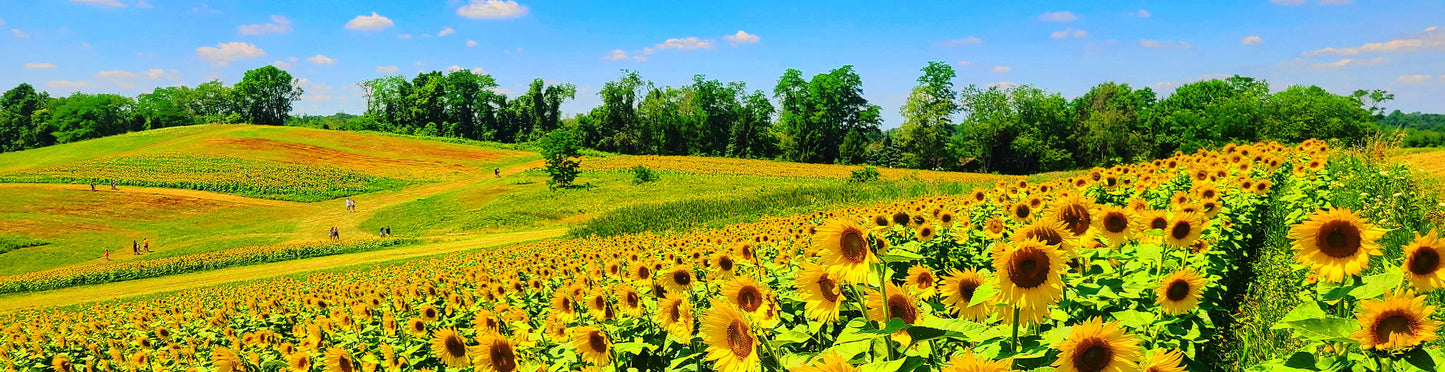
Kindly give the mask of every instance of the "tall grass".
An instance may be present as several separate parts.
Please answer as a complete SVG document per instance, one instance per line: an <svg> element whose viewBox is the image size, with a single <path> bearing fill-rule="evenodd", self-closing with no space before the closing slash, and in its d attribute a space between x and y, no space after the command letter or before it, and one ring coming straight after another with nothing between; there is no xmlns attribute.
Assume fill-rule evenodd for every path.
<svg viewBox="0 0 1445 372"><path fill-rule="evenodd" d="M47 241L22 235L4 234L0 234L0 254L12 251L17 249L38 246L48 244Z"/></svg>

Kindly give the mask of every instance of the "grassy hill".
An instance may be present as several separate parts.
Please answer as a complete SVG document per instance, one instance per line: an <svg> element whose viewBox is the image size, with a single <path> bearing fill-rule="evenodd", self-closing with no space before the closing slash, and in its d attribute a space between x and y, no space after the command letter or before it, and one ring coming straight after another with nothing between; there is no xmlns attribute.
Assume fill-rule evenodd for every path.
<svg viewBox="0 0 1445 372"><path fill-rule="evenodd" d="M847 192L838 197L786 206L786 213L816 210L837 203L944 191L940 184L983 186L1012 177L950 173L947 182L915 177L904 180L885 172L890 181L851 186L844 180L850 167L750 160L671 157L591 156L583 161L582 189L549 190L538 154L507 145L301 128L240 125L203 125L140 132L0 155L0 203L16 207L0 210L0 234L9 249L0 255L0 276L61 268L94 272L96 267L124 262L179 257L229 250L323 241L330 227L338 227L343 238L372 237L388 226L396 236L430 241L471 239L479 235L579 224L628 206L727 200L808 189L886 190L866 193ZM724 211L695 218L706 221L783 212L780 206L759 205L740 214ZM659 181L637 184L623 164L648 166L664 171ZM133 255L131 241L148 241L154 253ZM342 196L357 201L357 212L344 210ZM821 177L794 177L776 172L780 168L792 173L826 175ZM109 179L117 179L117 190L110 190ZM114 262L101 258L108 249ZM94 192L88 182L99 181Z"/></svg>

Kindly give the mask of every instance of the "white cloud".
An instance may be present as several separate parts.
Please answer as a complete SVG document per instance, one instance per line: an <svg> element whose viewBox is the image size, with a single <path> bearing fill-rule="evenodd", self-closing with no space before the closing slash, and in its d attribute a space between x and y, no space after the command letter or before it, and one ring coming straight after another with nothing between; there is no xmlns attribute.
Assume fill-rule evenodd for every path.
<svg viewBox="0 0 1445 372"><path fill-rule="evenodd" d="M136 7L139 8L153 8L153 6L147 2L143 0L137 2Z"/></svg>
<svg viewBox="0 0 1445 372"><path fill-rule="evenodd" d="M1139 43L1140 46L1148 48L1169 48L1188 49L1192 49L1193 47L1191 43L1180 41L1157 40L1147 39L1142 39Z"/></svg>
<svg viewBox="0 0 1445 372"><path fill-rule="evenodd" d="M330 65L335 63L335 60L327 57L321 54L317 54L316 56L305 59L315 65Z"/></svg>
<svg viewBox="0 0 1445 372"><path fill-rule="evenodd" d="M3 18L0 18L0 26L4 26L5 24L5 22ZM1429 31L1428 29L1427 32Z"/></svg>
<svg viewBox="0 0 1445 372"><path fill-rule="evenodd" d="M454 34L456 33L454 29L450 27L444 27L441 31L437 33L437 36L442 37L440 36L445 36L449 35Z"/></svg>
<svg viewBox="0 0 1445 372"><path fill-rule="evenodd" d="M204 14L213 14L220 13L220 11L216 9L212 8L206 3L201 3L200 5L191 9L191 13Z"/></svg>
<svg viewBox="0 0 1445 372"><path fill-rule="evenodd" d="M272 66L274 66L281 69L289 69L293 67L293 64L283 61L277 60L272 63Z"/></svg>
<svg viewBox="0 0 1445 372"><path fill-rule="evenodd" d="M248 43L238 42L230 42L228 43L220 43L215 47L205 46L197 48L197 53L200 58L208 61L217 66L226 66L229 62L247 59L263 57L267 55L262 49Z"/></svg>
<svg viewBox="0 0 1445 372"><path fill-rule="evenodd" d="M390 19L380 15L373 11L370 16L363 15L357 16L345 24L344 28L351 30L366 31L373 31L385 29L394 26L394 22Z"/></svg>
<svg viewBox="0 0 1445 372"><path fill-rule="evenodd" d="M291 25L291 21L286 17L278 15L270 15L271 23L246 25L238 26L239 33L243 35L259 35L275 33L288 33L292 30Z"/></svg>
<svg viewBox="0 0 1445 372"><path fill-rule="evenodd" d="M297 85L303 89L303 94L300 100L307 101L312 101L321 102L330 101L335 98L335 93L332 86L322 83L313 82L307 78L302 78L297 81Z"/></svg>
<svg viewBox="0 0 1445 372"><path fill-rule="evenodd" d="M1137 16L1137 17L1144 18L1148 18L1152 17L1152 13L1146 10L1141 9L1137 12L1133 14Z"/></svg>
<svg viewBox="0 0 1445 372"><path fill-rule="evenodd" d="M1353 4L1353 0L1319 0L1319 5L1348 5Z"/></svg>
<svg viewBox="0 0 1445 372"><path fill-rule="evenodd" d="M456 14L469 18L478 19L488 19L511 18L521 17L528 14L528 8L519 4L515 1L483 0L471 0L469 4L458 8Z"/></svg>
<svg viewBox="0 0 1445 372"><path fill-rule="evenodd" d="M1372 66L1387 63L1389 60L1383 57L1376 57L1366 60L1359 60L1348 58L1341 59L1333 62L1315 64L1310 67L1322 70L1337 69L1352 66Z"/></svg>
<svg viewBox="0 0 1445 372"><path fill-rule="evenodd" d="M969 45L979 44L983 42L982 40L974 36L969 36L965 38L949 40L942 42L942 45L950 47L954 46Z"/></svg>
<svg viewBox="0 0 1445 372"><path fill-rule="evenodd" d="M607 60L613 61L620 60L629 58L627 52L621 49L615 49L607 55L603 56L602 59Z"/></svg>
<svg viewBox="0 0 1445 372"><path fill-rule="evenodd" d="M1429 33L1435 31L1437 28L1437 26L1430 26L1424 30L1424 32ZM3 25L3 20L0 20L0 25Z"/></svg>
<svg viewBox="0 0 1445 372"><path fill-rule="evenodd" d="M647 56L641 55L635 55L630 58L634 60L634 61L641 62L646 62L649 60Z"/></svg>
<svg viewBox="0 0 1445 372"><path fill-rule="evenodd" d="M106 7L123 8L127 5L117 0L70 0L77 3L81 3L89 5Z"/></svg>
<svg viewBox="0 0 1445 372"><path fill-rule="evenodd" d="M1433 77L1431 75L1415 74L1413 75L1404 75L1397 77L1396 82L1402 84L1410 85L1419 84L1423 84Z"/></svg>
<svg viewBox="0 0 1445 372"><path fill-rule="evenodd" d="M1011 71L1011 67L1007 66L997 66L992 69L993 74L994 73L1006 73Z"/></svg>
<svg viewBox="0 0 1445 372"><path fill-rule="evenodd" d="M966 60L962 60L964 61L959 61L957 64L961 66L967 66L971 65L971 62Z"/></svg>
<svg viewBox="0 0 1445 372"><path fill-rule="evenodd" d="M641 52L641 54L650 55L655 53L655 50L649 47L645 47Z"/></svg>
<svg viewBox="0 0 1445 372"><path fill-rule="evenodd" d="M163 79L172 80L179 80L180 78L177 70L173 69L169 70L157 69L150 69L144 72L147 78L153 80Z"/></svg>
<svg viewBox="0 0 1445 372"><path fill-rule="evenodd" d="M1040 21L1051 22L1071 22L1077 19L1076 15L1069 11L1059 11L1057 12L1045 12L1039 16Z"/></svg>
<svg viewBox="0 0 1445 372"><path fill-rule="evenodd" d="M32 36L30 34L26 33L19 29L11 29L11 32L14 37L24 39L29 38Z"/></svg>
<svg viewBox="0 0 1445 372"><path fill-rule="evenodd" d="M107 81L123 89L130 89L136 86L134 82L138 77L138 75L129 71L115 70L108 70L106 71L100 71L93 75L97 79Z"/></svg>
<svg viewBox="0 0 1445 372"><path fill-rule="evenodd" d="M1057 31L1050 34L1050 37L1056 39L1062 39L1072 37L1076 38L1080 38L1087 37L1088 33L1084 30L1075 30L1070 27L1063 30Z"/></svg>
<svg viewBox="0 0 1445 372"><path fill-rule="evenodd" d="M91 45L87 42L82 42L80 46L86 49L90 49L91 47Z"/></svg>
<svg viewBox="0 0 1445 372"><path fill-rule="evenodd" d="M52 80L46 83L47 87L58 89L78 89L85 88L90 86L89 82L83 81Z"/></svg>
<svg viewBox="0 0 1445 372"><path fill-rule="evenodd" d="M23 68L30 69L52 69L56 67L53 63L25 63Z"/></svg>
<svg viewBox="0 0 1445 372"><path fill-rule="evenodd" d="M761 39L757 35L746 33L743 29L734 34L724 36L724 39L732 43L732 45L755 43Z"/></svg>
<svg viewBox="0 0 1445 372"><path fill-rule="evenodd" d="M1305 4L1305 0L1270 0L1270 2L1277 5L1292 6L1296 6Z"/></svg>
<svg viewBox="0 0 1445 372"><path fill-rule="evenodd" d="M992 88L1009 89L1014 88L1020 85L1012 82L1005 81L1001 81L997 82L986 84L986 88Z"/></svg>
<svg viewBox="0 0 1445 372"><path fill-rule="evenodd" d="M483 68L479 67L475 67L470 70L473 74L477 75L481 75L486 74L486 72Z"/></svg>
<svg viewBox="0 0 1445 372"><path fill-rule="evenodd" d="M1246 45L1257 45L1262 43L1265 41L1261 37L1253 35L1242 38L1240 41L1241 44Z"/></svg>
<svg viewBox="0 0 1445 372"><path fill-rule="evenodd" d="M654 46L655 49L675 49L684 50L707 49L712 49L715 43L711 40L704 40L697 37L689 37L685 38L671 38Z"/></svg>
<svg viewBox="0 0 1445 372"><path fill-rule="evenodd" d="M1399 39L1383 42L1367 43L1357 47L1351 47L1335 48L1331 47L1304 52L1303 55L1310 56L1330 55L1347 56L1357 55L1363 53L1381 53L1427 51L1440 51L1445 50L1445 34L1432 34L1421 37L1406 39Z"/></svg>
<svg viewBox="0 0 1445 372"><path fill-rule="evenodd" d="M404 33L402 34L398 34L397 37L399 39L409 39L413 36L410 34Z"/></svg>
<svg viewBox="0 0 1445 372"><path fill-rule="evenodd" d="M1157 90L1177 87L1181 83L1177 81L1163 81L1150 84L1148 86Z"/></svg>
<svg viewBox="0 0 1445 372"><path fill-rule="evenodd" d="M470 39L466 41L466 45L469 47L474 47L478 45L478 42Z"/></svg>
<svg viewBox="0 0 1445 372"><path fill-rule="evenodd" d="M391 65L389 66L377 66L374 70L378 73L383 73L388 74L397 72L399 70L399 66Z"/></svg>

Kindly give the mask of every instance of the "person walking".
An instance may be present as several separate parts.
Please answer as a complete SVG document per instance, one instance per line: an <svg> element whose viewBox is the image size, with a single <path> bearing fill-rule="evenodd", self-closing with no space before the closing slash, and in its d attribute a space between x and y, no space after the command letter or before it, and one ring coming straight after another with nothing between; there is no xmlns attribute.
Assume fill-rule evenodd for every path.
<svg viewBox="0 0 1445 372"><path fill-rule="evenodd" d="M133 252L136 256L141 254L140 250L139 245L136 241L133 240L132 244Z"/></svg>
<svg viewBox="0 0 1445 372"><path fill-rule="evenodd" d="M143 240L143 246L142 246L144 251L150 253L152 252L149 247L148 238L144 239Z"/></svg>
<svg viewBox="0 0 1445 372"><path fill-rule="evenodd" d="M494 177L496 178L500 178L500 169L498 168L494 168Z"/></svg>
<svg viewBox="0 0 1445 372"><path fill-rule="evenodd" d="M112 190L119 190L116 188L116 184L114 179L109 179L111 191Z"/></svg>
<svg viewBox="0 0 1445 372"><path fill-rule="evenodd" d="M96 191L96 185L94 180L91 180L89 183L90 189L92 192Z"/></svg>
<svg viewBox="0 0 1445 372"><path fill-rule="evenodd" d="M105 249L103 254L103 258L107 261L112 261L111 257L110 259L110 254L109 249Z"/></svg>

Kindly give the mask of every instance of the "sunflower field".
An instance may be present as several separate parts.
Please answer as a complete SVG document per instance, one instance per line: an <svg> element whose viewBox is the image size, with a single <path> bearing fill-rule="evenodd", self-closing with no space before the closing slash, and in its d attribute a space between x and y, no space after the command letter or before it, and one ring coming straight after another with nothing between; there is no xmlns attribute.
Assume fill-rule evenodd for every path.
<svg viewBox="0 0 1445 372"><path fill-rule="evenodd" d="M1377 193L1399 184L1399 173L1362 163L1316 140L1293 146L1271 143L1233 146L1041 183L1011 180L961 196L941 196L763 220L708 230L554 240L355 270L187 291L160 299L87 305L73 310L39 310L0 316L0 358L6 371L525 371L1044 371L1437 370L1445 358L1437 338L1442 243L1435 232L1418 233L1430 210L1402 210L1398 202L1415 196ZM1283 315L1259 324L1250 317L1274 309Z"/></svg>
<svg viewBox="0 0 1445 372"><path fill-rule="evenodd" d="M104 158L0 175L0 183L95 183L98 187L108 187L111 179L118 185L146 187L178 188L234 194L257 198L309 202L327 200L351 195L396 188L405 185L405 181L369 175L327 166L288 164L220 156L176 154L148 154L142 155Z"/></svg>
<svg viewBox="0 0 1445 372"><path fill-rule="evenodd" d="M581 163L584 170L601 171L629 171L639 166L653 170L714 176L719 175L767 176L793 178L818 178L851 179L853 172L864 168L857 166L834 164L809 164L750 159L710 157L638 155L632 156L615 155L587 159ZM970 182L1015 179L1020 177L978 173L951 172L905 169L882 168L877 170L883 178L891 180L908 179L923 181L943 181L965 183Z"/></svg>
<svg viewBox="0 0 1445 372"><path fill-rule="evenodd" d="M372 238L330 242L324 241L243 247L203 253L142 260L115 262L83 266L65 267L0 277L0 294L50 290L76 286L157 277L191 272L347 253L362 252L413 243L415 239L401 239L397 238L379 239Z"/></svg>

